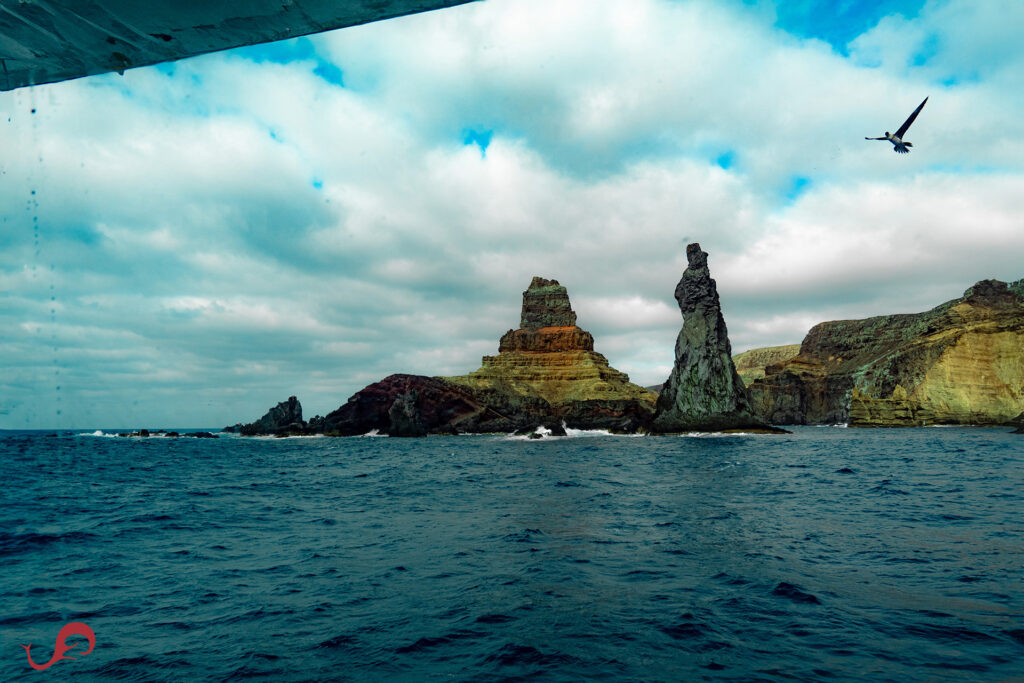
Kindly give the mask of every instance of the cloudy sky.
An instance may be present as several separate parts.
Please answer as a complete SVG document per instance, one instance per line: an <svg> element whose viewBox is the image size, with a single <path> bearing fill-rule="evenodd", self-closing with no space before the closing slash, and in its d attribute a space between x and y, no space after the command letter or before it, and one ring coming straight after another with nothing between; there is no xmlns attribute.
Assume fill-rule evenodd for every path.
<svg viewBox="0 0 1024 683"><path fill-rule="evenodd" d="M597 351L641 385L665 380L681 318L672 295L692 240L709 252L734 350L799 341L817 321L926 310L985 278L1024 278L1024 4L1017 0L735 2L655 0L489 0L456 8L167 64L0 94L0 428L211 427L254 419L288 395L298 395L307 417L332 411L358 389L393 372L457 375L476 369L507 329L518 325L521 294L535 274L566 284L581 327L593 332ZM930 99L911 131L912 155L894 155L890 143L863 140L895 129L927 95Z"/></svg>

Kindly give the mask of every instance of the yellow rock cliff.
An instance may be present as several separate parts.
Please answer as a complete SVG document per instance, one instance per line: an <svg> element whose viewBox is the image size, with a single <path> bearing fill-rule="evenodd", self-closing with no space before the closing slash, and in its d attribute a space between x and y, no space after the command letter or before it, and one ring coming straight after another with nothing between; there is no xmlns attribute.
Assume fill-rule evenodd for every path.
<svg viewBox="0 0 1024 683"><path fill-rule="evenodd" d="M976 283L961 297L923 313L882 316L870 319L820 323L807 334L795 358L765 366L765 376L749 383L754 406L761 416L775 424L823 424L847 422L852 426L913 426L923 424L1008 424L1024 411L1024 280L1008 284L993 279Z"/></svg>

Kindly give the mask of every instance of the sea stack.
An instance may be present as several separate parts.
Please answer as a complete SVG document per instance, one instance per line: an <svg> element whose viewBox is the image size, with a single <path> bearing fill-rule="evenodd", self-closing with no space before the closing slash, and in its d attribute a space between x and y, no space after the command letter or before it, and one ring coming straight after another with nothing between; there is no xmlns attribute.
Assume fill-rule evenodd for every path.
<svg viewBox="0 0 1024 683"><path fill-rule="evenodd" d="M481 368L467 375L446 378L451 382L473 390L487 404L502 414L526 414L532 416L528 421L550 427L565 424L570 427L585 429L606 429L622 432L633 432L645 425L653 413L655 397L653 393L629 381L629 377L611 366L603 355L594 351L594 336L579 327L565 287L555 280L535 276L523 294L520 327L508 330L499 340L498 355L483 357Z"/></svg>
<svg viewBox="0 0 1024 683"><path fill-rule="evenodd" d="M753 413L747 391L734 366L725 322L722 315L715 280L711 278L707 263L707 255L697 242L687 246L688 265L674 292L684 320L675 348L675 365L659 396L650 431L660 433L676 433L694 431L754 430L772 430Z"/></svg>

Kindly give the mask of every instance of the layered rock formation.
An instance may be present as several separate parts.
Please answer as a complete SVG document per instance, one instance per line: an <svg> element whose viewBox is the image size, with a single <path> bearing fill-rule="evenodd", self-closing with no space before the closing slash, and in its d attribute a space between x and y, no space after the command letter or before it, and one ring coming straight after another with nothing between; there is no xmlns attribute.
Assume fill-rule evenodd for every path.
<svg viewBox="0 0 1024 683"><path fill-rule="evenodd" d="M699 244L693 243L687 246L688 266L676 288L675 295L684 319L675 347L675 367L659 393L656 413L650 427L653 432L717 431L736 429L770 430L768 426L752 412L746 389L734 366L726 326L722 315L715 281L711 278L707 263L707 253L702 251Z"/></svg>
<svg viewBox="0 0 1024 683"><path fill-rule="evenodd" d="M404 374L392 375L357 392L344 405L324 418L325 434L352 435L375 432L397 436L415 436L434 433L474 433L528 431L541 427L551 434L563 433L562 422L573 428L632 432L644 427L653 413L655 394L629 382L628 376L610 367L605 357L593 350L594 340L590 333L577 327L566 289L556 281L535 277L523 295L521 326L504 334L499 341L498 355L484 357L481 369L466 375L446 378Z"/></svg>
<svg viewBox="0 0 1024 683"><path fill-rule="evenodd" d="M498 395L503 397L502 409L513 414L525 412L576 428L604 428L620 431L634 431L643 425L653 412L655 394L630 382L627 375L611 367L604 356L594 351L594 340L590 333L576 326L576 315L572 310L566 288L557 281L534 277L523 297L520 327L505 333L500 339L498 356L484 356L481 368L467 375L446 378L451 382L467 388L484 397L490 405Z"/></svg>
<svg viewBox="0 0 1024 683"><path fill-rule="evenodd" d="M857 387L853 388L850 401L848 425L852 427L889 427L922 426L935 423L935 414L927 407L909 398L906 390L898 384L888 398L873 398L861 392Z"/></svg>
<svg viewBox="0 0 1024 683"><path fill-rule="evenodd" d="M969 288L962 296L923 313L880 316L863 320L825 322L813 327L801 344L800 353L787 361L766 366L765 377L750 384L753 406L760 416L776 424L817 424L848 423L852 426L911 426L923 424L1005 424L1024 411L1024 280L1010 284L988 279Z"/></svg>
<svg viewBox="0 0 1024 683"><path fill-rule="evenodd" d="M787 345L752 349L733 356L734 365L744 385L749 386L752 382L765 376L765 367L789 360L797 355L801 349L799 344Z"/></svg>

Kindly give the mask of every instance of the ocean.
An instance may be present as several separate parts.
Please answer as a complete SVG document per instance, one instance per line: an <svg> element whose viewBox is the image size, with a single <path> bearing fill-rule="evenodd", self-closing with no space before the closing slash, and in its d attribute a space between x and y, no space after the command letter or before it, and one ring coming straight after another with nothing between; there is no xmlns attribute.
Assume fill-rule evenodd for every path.
<svg viewBox="0 0 1024 683"><path fill-rule="evenodd" d="M119 438L106 433L0 432L0 680L151 681L433 681L685 681L899 681L1024 680L1024 437L996 428L877 430L805 427L786 435L614 436L584 433L536 440L498 436L398 438ZM62 625L83 622L96 634L93 651L40 672L29 668L24 643L37 664L50 660Z"/></svg>

